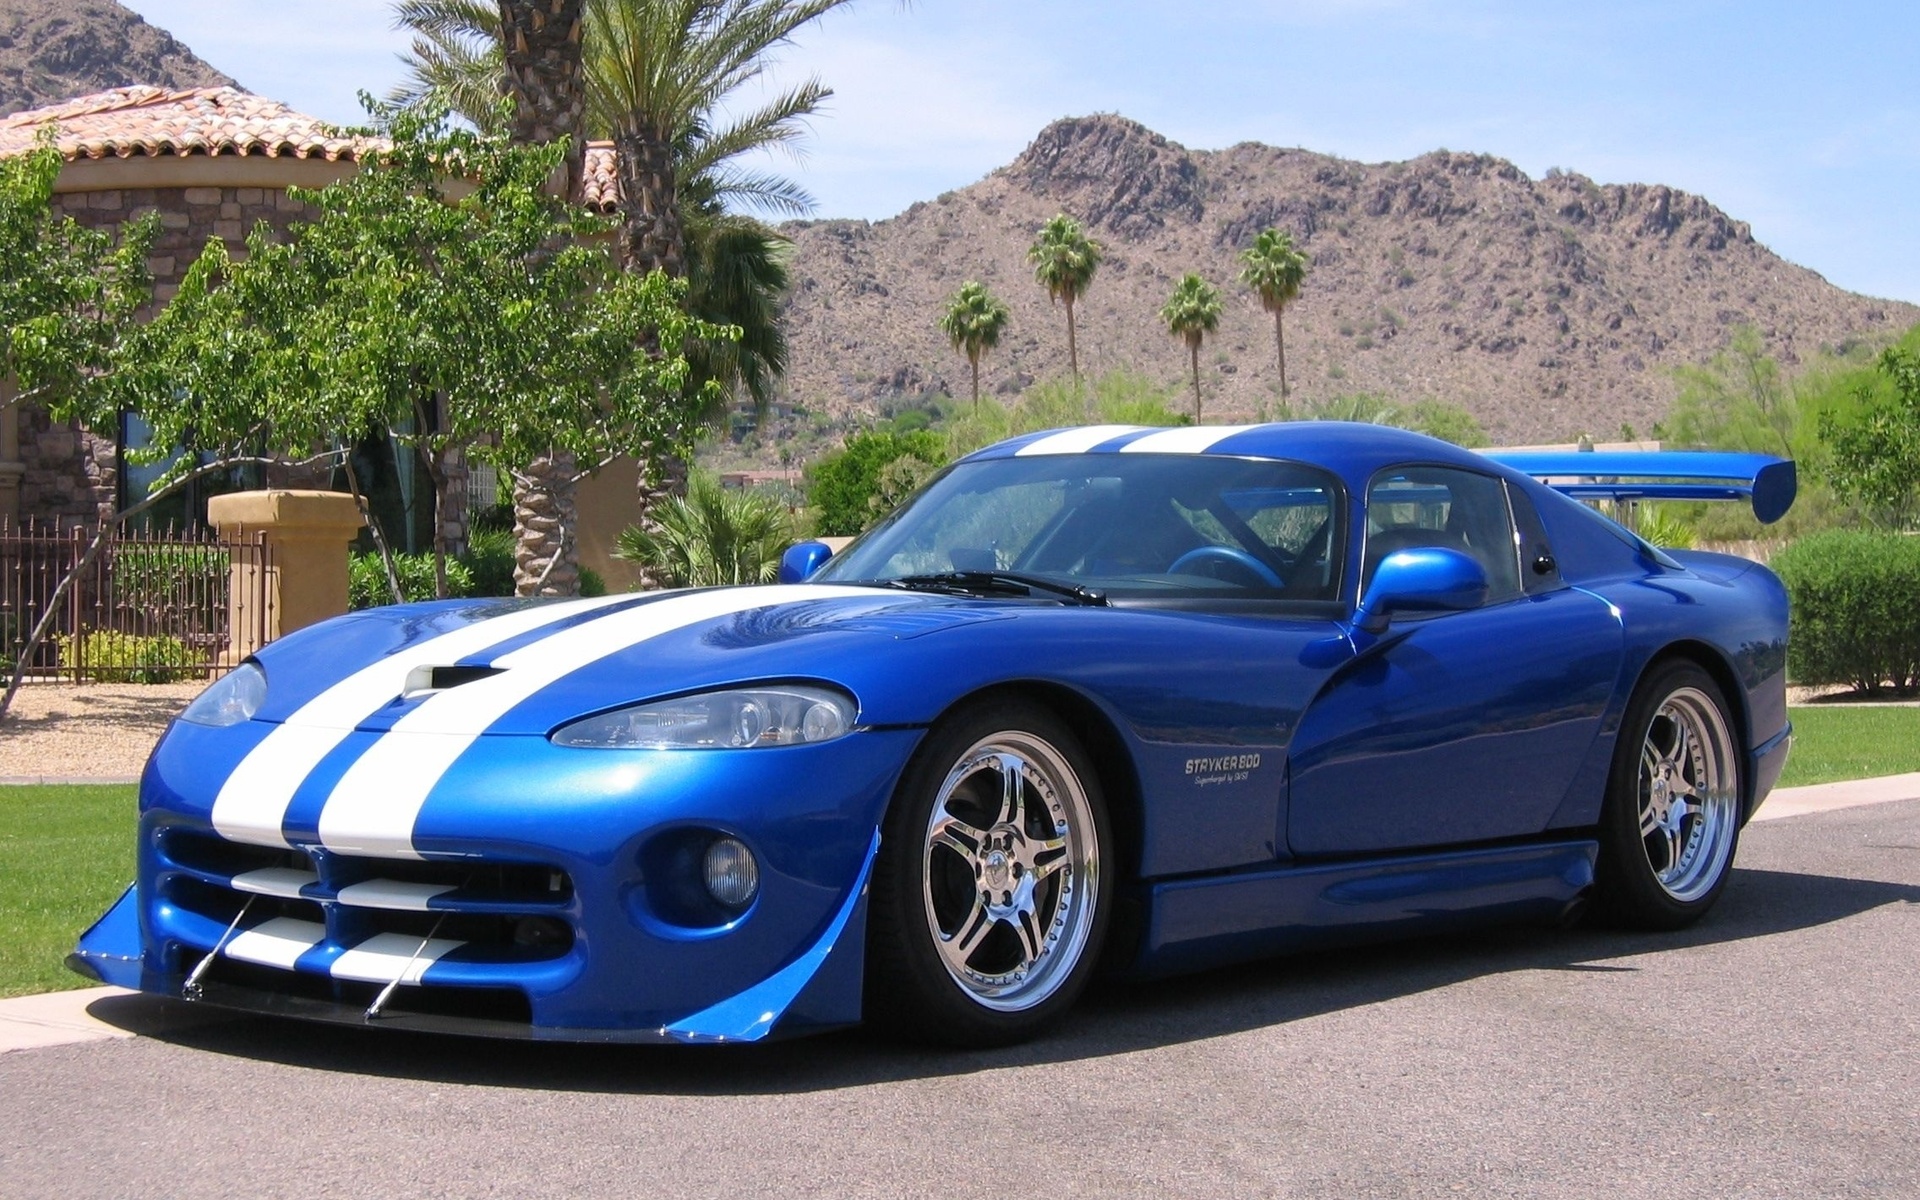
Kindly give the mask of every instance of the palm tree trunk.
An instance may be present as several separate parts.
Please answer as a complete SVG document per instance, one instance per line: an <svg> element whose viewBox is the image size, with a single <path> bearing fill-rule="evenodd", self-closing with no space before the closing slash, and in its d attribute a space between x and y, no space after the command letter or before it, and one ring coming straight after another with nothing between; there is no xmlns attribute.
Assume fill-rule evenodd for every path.
<svg viewBox="0 0 1920 1200"><path fill-rule="evenodd" d="M582 135L585 95L581 48L582 16L585 0L499 0L504 66L503 86L514 102L512 136L515 141L540 144L570 138L560 193L570 199L580 194L585 151Z"/></svg>
<svg viewBox="0 0 1920 1200"><path fill-rule="evenodd" d="M569 139L558 193L571 202L578 202L583 184L585 87L581 46L583 0L499 0L504 66L503 85L514 102L512 136L517 142L538 143ZM577 464L570 453L541 456L519 473L514 486L516 550L515 594L572 595L577 588L578 575L573 494Z"/></svg>
<svg viewBox="0 0 1920 1200"><path fill-rule="evenodd" d="M969 354L972 382L972 395L973 411L977 416L979 399L979 363L978 353Z"/></svg>
<svg viewBox="0 0 1920 1200"><path fill-rule="evenodd" d="M577 514L575 503L577 465L572 454L557 453L539 457L515 476L513 489L516 545L514 578L516 595L571 596L578 591L577 547L574 532Z"/></svg>
<svg viewBox="0 0 1920 1200"><path fill-rule="evenodd" d="M1202 421L1202 404L1198 363L1198 354L1200 347L1200 342L1195 339L1189 341L1192 379L1195 403L1194 413L1195 419L1195 425L1200 425Z"/></svg>
<svg viewBox="0 0 1920 1200"><path fill-rule="evenodd" d="M685 241L677 205L677 177L671 141L636 130L625 130L616 137L616 161L621 193L621 208L624 224L621 239L622 270L643 275L657 269L677 278L685 274Z"/></svg>
<svg viewBox="0 0 1920 1200"><path fill-rule="evenodd" d="M1074 297L1070 291L1064 296L1067 319L1070 363L1070 367L1075 395L1081 395L1081 382L1077 356L1077 348ZM1090 401L1087 408L1088 418L1092 416Z"/></svg>
<svg viewBox="0 0 1920 1200"><path fill-rule="evenodd" d="M1280 377L1282 401L1286 400L1289 391L1286 376L1286 366L1283 331L1283 319L1284 305L1275 307L1276 344Z"/></svg>

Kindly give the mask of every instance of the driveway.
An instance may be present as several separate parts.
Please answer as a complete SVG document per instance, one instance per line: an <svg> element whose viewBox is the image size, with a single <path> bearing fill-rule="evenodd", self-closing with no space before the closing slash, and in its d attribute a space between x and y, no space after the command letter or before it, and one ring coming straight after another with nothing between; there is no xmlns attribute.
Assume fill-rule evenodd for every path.
<svg viewBox="0 0 1920 1200"><path fill-rule="evenodd" d="M1052 1039L1013 1050L938 1055L849 1035L766 1047L680 1049L529 1046L243 1020L174 1024L174 1006L133 996L95 1004L97 1014L155 1035L0 1055L0 1190L8 1195L353 1196L1425 1196L1607 1197L1920 1196L1920 802L1899 802L1756 823L1746 833L1738 870L1714 915L1678 936L1517 929L1286 960L1097 995Z"/></svg>

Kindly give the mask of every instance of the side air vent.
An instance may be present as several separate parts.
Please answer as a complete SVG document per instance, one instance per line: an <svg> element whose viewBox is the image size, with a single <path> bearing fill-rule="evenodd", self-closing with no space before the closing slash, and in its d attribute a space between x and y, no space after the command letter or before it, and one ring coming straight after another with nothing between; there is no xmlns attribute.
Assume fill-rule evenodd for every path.
<svg viewBox="0 0 1920 1200"><path fill-rule="evenodd" d="M419 695L453 688L501 673L501 668L466 665L445 665L441 666L418 666L411 669L405 682L403 697L409 699Z"/></svg>

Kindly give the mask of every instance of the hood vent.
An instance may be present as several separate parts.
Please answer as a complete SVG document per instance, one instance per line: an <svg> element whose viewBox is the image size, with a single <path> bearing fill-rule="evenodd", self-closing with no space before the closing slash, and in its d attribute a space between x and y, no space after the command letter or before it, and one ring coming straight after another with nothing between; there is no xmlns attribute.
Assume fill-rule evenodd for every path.
<svg viewBox="0 0 1920 1200"><path fill-rule="evenodd" d="M402 700L411 700L419 696L453 688L501 673L503 669L486 666L461 665L419 666L412 668L406 679L402 695Z"/></svg>

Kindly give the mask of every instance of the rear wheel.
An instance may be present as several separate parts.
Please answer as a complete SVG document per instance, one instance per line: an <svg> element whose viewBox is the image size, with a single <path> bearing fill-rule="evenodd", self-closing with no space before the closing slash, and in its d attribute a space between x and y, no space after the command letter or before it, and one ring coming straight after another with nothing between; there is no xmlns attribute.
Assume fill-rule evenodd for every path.
<svg viewBox="0 0 1920 1200"><path fill-rule="evenodd" d="M1073 732L1048 710L1025 700L971 705L936 726L903 778L885 826L872 889L866 1003L869 1020L909 1037L960 1045L997 1045L1025 1039L1070 1007L1092 974L1111 908L1111 890L1101 871L1110 836L1097 776Z"/></svg>
<svg viewBox="0 0 1920 1200"><path fill-rule="evenodd" d="M1737 846L1743 791L1743 767L1727 701L1712 677L1694 663L1675 661L1656 667L1642 683L1629 706L1614 757L1601 822L1596 888L1600 911L1623 924L1648 929L1676 929L1694 922L1712 906L1725 886Z"/></svg>

